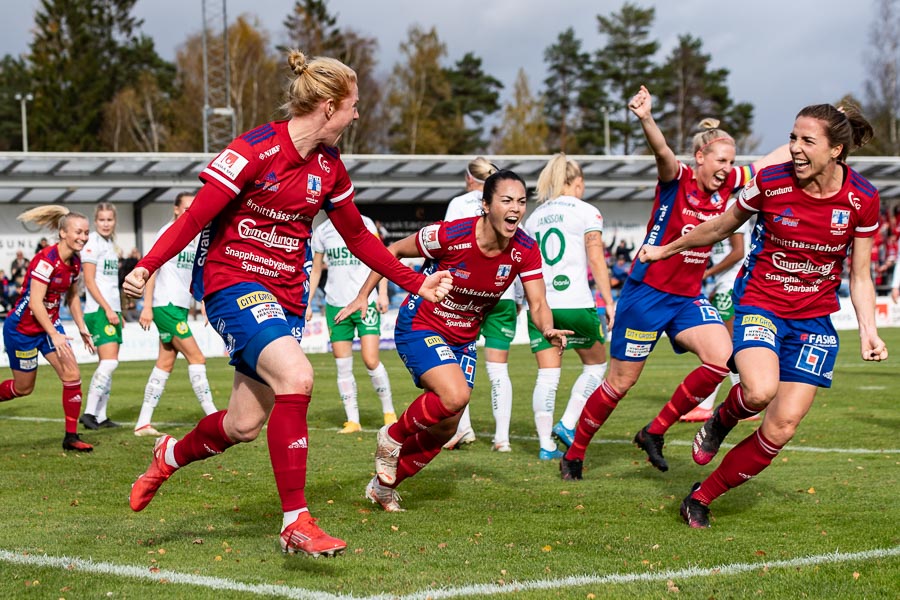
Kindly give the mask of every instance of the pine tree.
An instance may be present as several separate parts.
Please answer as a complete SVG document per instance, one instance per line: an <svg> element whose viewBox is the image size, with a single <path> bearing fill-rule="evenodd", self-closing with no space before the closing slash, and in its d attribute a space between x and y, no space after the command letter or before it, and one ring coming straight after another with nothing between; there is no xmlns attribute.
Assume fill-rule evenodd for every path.
<svg viewBox="0 0 900 600"><path fill-rule="evenodd" d="M621 145L624 154L630 154L644 144L639 125L628 110L627 103L643 83L652 91L654 70L652 59L659 46L658 42L650 39L650 32L655 16L655 8L643 9L626 1L618 13L607 16L597 15L599 32L606 37L606 45L596 53L596 70L606 84L610 100L616 105L619 118L611 120L611 129L614 142Z"/></svg>
<svg viewBox="0 0 900 600"><path fill-rule="evenodd" d="M503 87L499 80L485 73L482 68L482 60L469 51L451 68L444 71L450 87L450 98L437 108L450 123L445 132L449 139L448 152L452 154L468 154L483 151L487 144L482 138L482 124L485 118L495 113L500 109L499 94ZM470 122L475 126L469 127Z"/></svg>
<svg viewBox="0 0 900 600"><path fill-rule="evenodd" d="M578 153L578 145L575 141L579 131L578 107L581 94L585 93L585 85L594 83L595 78L591 77L589 82L584 81L589 74L585 72L585 67L590 64L590 54L581 51L582 43L575 35L574 29L570 27L560 34L554 44L544 50L544 61L547 65L548 75L544 80L544 111L550 133L549 145L551 149L571 153Z"/></svg>

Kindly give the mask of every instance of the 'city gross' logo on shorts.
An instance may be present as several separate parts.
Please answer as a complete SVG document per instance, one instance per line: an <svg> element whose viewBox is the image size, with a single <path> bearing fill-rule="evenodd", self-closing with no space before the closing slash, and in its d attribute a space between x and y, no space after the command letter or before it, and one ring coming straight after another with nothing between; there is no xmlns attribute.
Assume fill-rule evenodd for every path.
<svg viewBox="0 0 900 600"><path fill-rule="evenodd" d="M777 333L777 326L769 319L760 315L746 315L742 317L741 326L752 325L759 325Z"/></svg>
<svg viewBox="0 0 900 600"><path fill-rule="evenodd" d="M437 345L441 345L446 344L442 337L438 336L430 336L423 339L428 347L432 347Z"/></svg>
<svg viewBox="0 0 900 600"><path fill-rule="evenodd" d="M276 302L277 300L273 294L266 292L253 292L240 297L236 301L239 308L242 309L265 302Z"/></svg>
<svg viewBox="0 0 900 600"><path fill-rule="evenodd" d="M645 331L635 330L630 328L626 328L625 338L627 339L639 341L654 341L658 338L658 333L654 331Z"/></svg>

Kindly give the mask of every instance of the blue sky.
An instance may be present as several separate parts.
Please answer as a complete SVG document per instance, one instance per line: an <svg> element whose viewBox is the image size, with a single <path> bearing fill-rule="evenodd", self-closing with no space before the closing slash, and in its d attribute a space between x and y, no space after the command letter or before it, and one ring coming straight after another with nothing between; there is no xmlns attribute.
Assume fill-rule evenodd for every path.
<svg viewBox="0 0 900 600"><path fill-rule="evenodd" d="M689 33L703 40L704 50L713 56L713 68L728 68L733 99L755 105L755 126L762 153L786 141L795 113L806 104L838 101L847 92L862 96L866 74L865 58L870 49L870 30L875 14L875 0L833 5L821 0L759 0L749 3L703 0L681 0L661 2L633 1L640 6L657 8L653 36L661 42L660 61L676 43L678 35ZM338 15L338 23L379 39L379 68L386 74L398 58L398 48L411 25L434 26L448 48L447 65L471 50L483 59L484 69L498 77L510 92L519 68L525 68L534 91L546 76L542 52L565 28L572 26L586 49L593 50L603 45L596 26L596 15L618 11L623 2L603 0L558 0L552 4L535 0L455 0L451 2L424 2L417 0L330 0L328 9ZM144 21L143 31L154 38L159 53L170 60L186 36L201 30L200 0L138 0L135 11ZM26 54L38 0L19 0L6 3L0 23L0 54ZM294 0L227 0L229 19L246 12L257 16L275 44L284 43L282 23Z"/></svg>

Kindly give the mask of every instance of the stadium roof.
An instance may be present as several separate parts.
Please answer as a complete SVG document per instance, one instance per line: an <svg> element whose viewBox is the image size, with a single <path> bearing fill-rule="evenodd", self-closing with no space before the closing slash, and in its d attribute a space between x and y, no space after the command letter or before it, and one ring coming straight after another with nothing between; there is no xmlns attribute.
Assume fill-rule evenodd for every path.
<svg viewBox="0 0 900 600"><path fill-rule="evenodd" d="M36 153L0 153L0 203L42 204L49 203L109 201L119 203L136 203L135 209L154 201L170 202L177 191L196 188L199 184L197 176L214 155L195 153ZM344 155L343 159L354 183L357 203L444 203L461 190L469 156L421 155ZM571 156L584 168L586 189L585 199L589 201L612 201L651 200L656 182L655 162L651 156ZM879 188L883 200L900 201L900 157L851 157L850 164ZM546 163L548 156L493 156L491 161L520 175L533 187L540 171ZM737 164L749 163L754 157L738 157Z"/></svg>

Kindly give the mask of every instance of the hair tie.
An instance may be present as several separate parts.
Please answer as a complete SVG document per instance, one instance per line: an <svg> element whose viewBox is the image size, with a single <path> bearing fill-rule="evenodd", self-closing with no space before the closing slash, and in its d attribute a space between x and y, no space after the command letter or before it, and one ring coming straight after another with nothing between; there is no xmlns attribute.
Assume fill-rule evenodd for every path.
<svg viewBox="0 0 900 600"><path fill-rule="evenodd" d="M485 181L474 176L469 169L468 164L466 167L466 174L473 180L477 183L482 184L484 184Z"/></svg>

